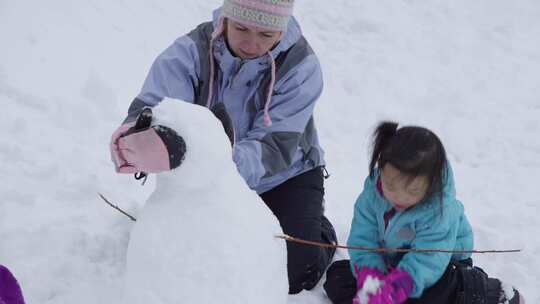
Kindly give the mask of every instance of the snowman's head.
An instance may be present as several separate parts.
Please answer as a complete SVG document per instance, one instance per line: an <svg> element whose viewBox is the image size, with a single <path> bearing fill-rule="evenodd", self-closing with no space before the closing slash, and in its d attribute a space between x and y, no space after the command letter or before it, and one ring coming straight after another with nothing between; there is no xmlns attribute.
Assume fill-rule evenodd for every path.
<svg viewBox="0 0 540 304"><path fill-rule="evenodd" d="M182 151L183 160L178 168L159 174L165 176L174 176L181 175L183 181L192 180L202 177L211 177L212 173L222 169L228 166L234 166L231 155L231 145L220 121L207 108L190 103L173 99L166 98L158 105L152 109L153 113L152 124L153 126L157 125L172 129L182 138L185 143L185 151Z"/></svg>

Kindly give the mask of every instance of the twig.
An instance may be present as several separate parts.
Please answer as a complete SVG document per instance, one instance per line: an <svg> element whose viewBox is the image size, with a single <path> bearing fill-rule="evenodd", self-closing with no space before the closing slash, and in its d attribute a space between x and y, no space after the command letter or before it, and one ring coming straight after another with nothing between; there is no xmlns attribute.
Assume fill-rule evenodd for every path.
<svg viewBox="0 0 540 304"><path fill-rule="evenodd" d="M339 248L346 249L367 251L376 252L402 253L413 252L419 252L423 253L430 252L458 253L510 253L521 252L521 249L501 250L457 250L435 249L420 249L412 248L408 249L402 248L373 248L361 246L343 246L345 245L323 243L315 241L310 241L297 238L286 235L277 235L274 237L297 243L322 247L329 248Z"/></svg>
<svg viewBox="0 0 540 304"><path fill-rule="evenodd" d="M110 202L100 193L97 194L110 206L123 214L129 218L133 221L136 221L136 218L135 218L126 212L124 211L120 208Z"/></svg>

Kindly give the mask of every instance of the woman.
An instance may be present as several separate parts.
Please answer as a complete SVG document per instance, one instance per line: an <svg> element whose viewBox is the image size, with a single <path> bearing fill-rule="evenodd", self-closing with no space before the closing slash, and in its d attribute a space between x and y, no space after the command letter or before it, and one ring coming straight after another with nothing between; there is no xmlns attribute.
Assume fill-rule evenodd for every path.
<svg viewBox="0 0 540 304"><path fill-rule="evenodd" d="M134 121L144 107L156 105L165 97L183 100L210 108L222 122L233 146L233 159L240 173L250 187L257 192L279 220L284 233L300 238L331 243L336 241L334 229L324 215L323 204L324 191L323 182L324 161L313 119L313 110L323 86L319 61L302 34L299 25L292 16L294 0L225 0L223 6L214 12L213 22L203 23L186 35L179 38L156 59L140 93L131 104L126 121L112 136L111 152L117 171L121 173L156 172L170 169L167 162L147 161L167 155L156 153L156 145L144 144L160 142L162 146L166 146L152 129L141 135L120 137L133 127ZM287 243L289 289L291 295L313 288L319 280L333 256L335 250ZM127 142L141 148L126 155L120 143Z"/></svg>

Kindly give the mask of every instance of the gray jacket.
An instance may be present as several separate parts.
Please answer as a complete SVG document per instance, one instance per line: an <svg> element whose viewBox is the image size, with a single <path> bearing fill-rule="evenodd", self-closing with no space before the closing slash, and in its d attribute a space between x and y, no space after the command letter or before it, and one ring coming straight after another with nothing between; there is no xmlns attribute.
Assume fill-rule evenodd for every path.
<svg viewBox="0 0 540 304"><path fill-rule="evenodd" d="M234 132L233 158L240 173L250 187L260 193L267 191L282 183L290 178L324 164L323 151L320 146L313 118L315 102L321 94L323 86L322 75L318 59L303 36L296 20L291 18L287 31L276 47L270 51L276 66L276 78L267 113L271 119L271 126L264 122L266 96L271 77L270 60L268 54L248 61L232 56L221 35L213 41L214 70L213 91L209 107L224 106ZM214 20L200 25L190 33L177 39L174 43L158 56L151 68L140 93L130 106L128 120L132 120L143 107L157 105L165 96L206 106L209 93L210 62L209 57L211 35L218 22L221 10L219 9L214 12Z"/></svg>

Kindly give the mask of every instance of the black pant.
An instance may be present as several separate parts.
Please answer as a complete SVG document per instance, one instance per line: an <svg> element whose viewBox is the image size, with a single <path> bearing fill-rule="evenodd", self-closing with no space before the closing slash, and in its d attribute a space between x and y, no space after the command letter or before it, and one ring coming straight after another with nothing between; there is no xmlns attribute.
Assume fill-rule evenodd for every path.
<svg viewBox="0 0 540 304"><path fill-rule="evenodd" d="M290 236L307 240L331 243L336 241L336 235L333 227L324 214L323 202L324 198L323 173L321 168L316 168L288 180L282 184L260 195L266 204L278 219L284 233ZM323 248L315 246L287 242L287 263L289 286L289 294L295 294L300 292L304 289L309 290L315 286L329 264L335 251L334 248Z"/></svg>
<svg viewBox="0 0 540 304"><path fill-rule="evenodd" d="M406 304L488 304L498 304L502 290L500 280L493 278L489 278L481 268L473 267L471 258L463 261L451 261L443 275L436 284L425 290L420 298L416 299L407 299ZM327 272L327 279L324 285L325 290L332 303L337 304L351 304L354 297L357 291L357 283L355 278L350 271L349 260L341 260L333 263L329 268ZM517 303L517 298L508 303Z"/></svg>

